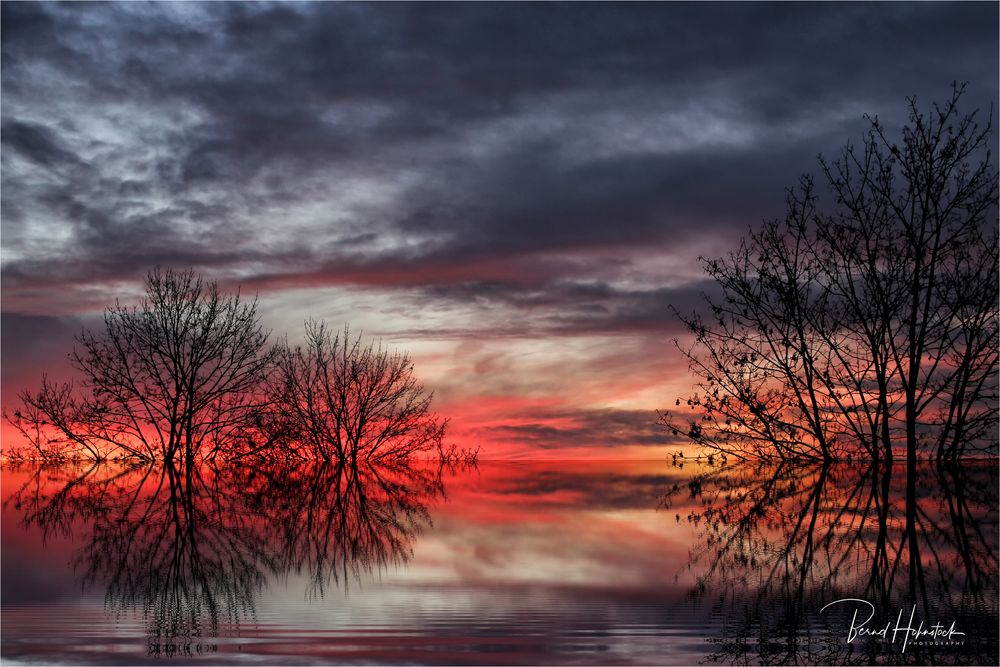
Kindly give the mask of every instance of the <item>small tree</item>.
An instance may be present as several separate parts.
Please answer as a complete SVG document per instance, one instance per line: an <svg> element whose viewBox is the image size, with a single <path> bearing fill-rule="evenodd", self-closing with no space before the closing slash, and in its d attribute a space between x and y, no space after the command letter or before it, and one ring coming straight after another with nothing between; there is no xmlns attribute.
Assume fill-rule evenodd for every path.
<svg viewBox="0 0 1000 667"><path fill-rule="evenodd" d="M407 355L388 351L372 344L363 345L360 337L352 338L346 328L342 334L332 334L325 324L311 320L305 324L306 336L305 345L281 348L276 359L276 376L270 386L269 402L273 412L266 421L271 441L282 442L291 449L304 446L310 454L326 460L357 461L381 461L406 458L423 453L444 456L442 445L445 424L430 412L431 396L417 381L413 374L413 365Z"/></svg>
<svg viewBox="0 0 1000 667"><path fill-rule="evenodd" d="M146 277L146 295L138 306L130 307L117 303L105 310L103 331L83 331L69 359L83 377L78 391L73 383L54 384L44 378L38 393L21 392L23 407L7 418L45 456L83 450L98 459L108 451L148 459L211 455L232 441L234 435L252 425L261 406L262 386L274 356L259 321L256 302L221 294L216 283L205 281L191 271L177 272L155 270Z"/></svg>
<svg viewBox="0 0 1000 667"><path fill-rule="evenodd" d="M676 432L685 431L697 444L745 456L835 458L862 453L891 460L895 443L903 446L911 464L920 448L933 448L939 458L955 459L970 447L994 448L997 411L998 303L997 174L990 155L991 125L977 126L976 113L961 115L957 109L964 87L956 86L950 100L926 115L910 99L910 118L897 144L875 117L860 151L849 144L834 163L820 162L834 202L824 210L808 177L789 196L786 220L767 223L725 259L705 261L706 270L721 288L723 299L707 301L711 316L680 316L694 335L695 346L683 350L700 382L700 393L686 401L699 412L696 421L683 428L668 414L663 420Z"/></svg>

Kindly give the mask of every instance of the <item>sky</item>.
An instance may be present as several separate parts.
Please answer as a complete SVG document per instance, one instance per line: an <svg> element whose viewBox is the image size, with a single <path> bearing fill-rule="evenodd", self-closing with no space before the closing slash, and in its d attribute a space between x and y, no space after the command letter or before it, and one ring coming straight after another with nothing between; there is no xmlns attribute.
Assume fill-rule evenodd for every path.
<svg viewBox="0 0 1000 667"><path fill-rule="evenodd" d="M95 323L109 301L138 297L143 275L154 267L193 268L229 288L259 295L262 318L276 336L301 337L305 318L321 318L408 351L456 443L481 448L481 458L662 458L671 438L656 422L656 411L691 393L691 380L672 340L685 336L671 309L695 309L707 284L698 258L724 255L751 226L783 214L786 189L849 141L860 143L871 113L892 129L905 121L908 95L925 104L949 97L953 80L969 83L964 105L988 116L998 97L998 3L331 3L2 3L0 24L2 147L0 153L0 314L3 406L46 371L64 378L74 334Z"/></svg>

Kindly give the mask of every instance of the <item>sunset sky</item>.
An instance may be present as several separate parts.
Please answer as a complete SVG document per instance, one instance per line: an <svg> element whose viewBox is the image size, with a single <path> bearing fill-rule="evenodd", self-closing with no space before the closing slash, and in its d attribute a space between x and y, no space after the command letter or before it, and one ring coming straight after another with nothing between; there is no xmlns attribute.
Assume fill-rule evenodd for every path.
<svg viewBox="0 0 1000 667"><path fill-rule="evenodd" d="M948 97L952 81L968 81L967 107L989 110L998 98L998 3L726 3L574 4L160 3L2 3L2 400L5 408L45 370L64 378L73 336L115 298L135 299L144 274L153 267L193 268L228 286L259 295L264 322L277 335L300 337L304 318L322 318L408 350L457 442L482 448L482 458L663 458L669 439L654 414L689 392L690 380L671 340L683 334L668 308L692 309L706 288L697 257L721 255L752 225L783 214L786 188L849 140L860 143L870 112L892 128L904 121L907 95L926 103Z"/></svg>

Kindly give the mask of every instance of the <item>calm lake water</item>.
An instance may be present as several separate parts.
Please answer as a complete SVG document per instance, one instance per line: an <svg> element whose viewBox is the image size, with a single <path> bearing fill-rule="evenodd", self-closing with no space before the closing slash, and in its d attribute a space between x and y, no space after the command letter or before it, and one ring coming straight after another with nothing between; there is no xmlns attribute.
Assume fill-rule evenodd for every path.
<svg viewBox="0 0 1000 667"><path fill-rule="evenodd" d="M961 470L920 469L910 481L904 468L731 466L656 462L480 463L477 468L347 468L256 464L235 469L94 467L8 468L2 472L2 655L4 664L373 663L478 664L997 663L997 468L995 463L968 464Z"/></svg>

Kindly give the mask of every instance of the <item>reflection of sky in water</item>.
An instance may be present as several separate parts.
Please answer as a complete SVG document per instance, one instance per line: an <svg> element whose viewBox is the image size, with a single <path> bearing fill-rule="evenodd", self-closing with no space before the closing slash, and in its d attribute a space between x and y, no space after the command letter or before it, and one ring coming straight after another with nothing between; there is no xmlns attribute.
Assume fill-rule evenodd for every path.
<svg viewBox="0 0 1000 667"><path fill-rule="evenodd" d="M453 481L448 490L451 501L435 512L435 530L418 543L409 567L390 576L370 596L350 598L351 613L343 618L356 625L361 618L380 624L388 617L404 627L421 627L427 632L478 636L478 644L514 642L541 661L564 660L577 653L599 661L612 659L663 661L663 637L692 630L686 629L677 602L686 586L674 584L672 574L684 566L690 530L663 530L668 515L655 509L665 478L658 475L643 479L631 478L621 496L622 473L635 473L641 466L607 475L607 467L585 466L566 471L566 464L543 466L486 465L477 473Z"/></svg>
<svg viewBox="0 0 1000 667"><path fill-rule="evenodd" d="M452 655L475 661L494 655L500 662L602 660L613 655L632 661L662 662L663 641L687 625L677 600L692 583L687 577L676 583L673 575L682 570L692 533L655 507L670 473L663 464L618 465L611 475L605 466L578 464L519 465L489 463L446 479L447 501L431 501L433 526L414 541L410 562L347 581L347 585L325 587L321 595L311 590L309 574L295 571L271 578L238 630L220 625L218 638L203 638L202 643L227 653L233 648L297 661L313 654L367 659L453 661ZM144 626L140 613L126 613L116 622L108 620L100 591L82 592L66 567L70 543L56 539L36 557L39 535L12 531L16 521L8 508L5 524L5 654L15 649L9 638L23 629L39 643L25 650L53 650L52 637L96 634L117 638L106 649L138 660L144 653ZM51 591L40 600L37 589L6 584L33 578L42 562ZM102 650L93 645L76 652L64 644L64 659L95 659Z"/></svg>
<svg viewBox="0 0 1000 667"><path fill-rule="evenodd" d="M689 566L691 555L703 551L710 522L688 520L705 513L706 499L728 482L708 480L695 498L687 484L700 467L689 464L682 471L662 463L487 463L474 470L445 476L445 498L425 498L434 523L404 547L413 549L408 561L391 562L384 570L315 589L309 566L286 568L270 575L236 628L221 618L217 631L166 645L167 650L192 651L190 659L217 662L307 663L328 661L531 664L594 663L692 664L721 649L740 652L739 644L720 644L745 620L733 605L762 604L762 616L749 619L753 624L787 620L790 600L747 589L746 583L764 581L766 568L735 568L732 561L702 556ZM13 506L3 509L3 659L35 658L47 662L137 662L149 659L148 627L141 610L131 606L117 620L106 611L102 587L82 588L72 571L73 546L59 537L42 549L37 529L22 532ZM995 535L995 510L981 511L993 488L984 491L982 474L969 485L980 498L968 504L986 536ZM780 525L765 520L753 535L777 544ZM853 487L851 474L837 474L831 502ZM764 479L759 473L727 478L750 488ZM8 495L24 476L4 471L4 491ZM819 621L810 589L803 598L811 624ZM814 572L825 572L831 556L820 547ZM939 617L949 609L931 590L930 603ZM926 517L946 526L930 501L923 502ZM708 594L695 594L699 577L708 574ZM956 553L937 542L937 557L947 560ZM782 500L785 513L793 517L795 495ZM839 584L851 586L854 575L846 571ZM668 509L660 502L677 485ZM794 633L806 642L810 633L803 628ZM811 498L806 474L803 499ZM838 640L819 635L832 648ZM921 478L922 488L930 489L930 478ZM73 528L78 538L87 532Z"/></svg>

